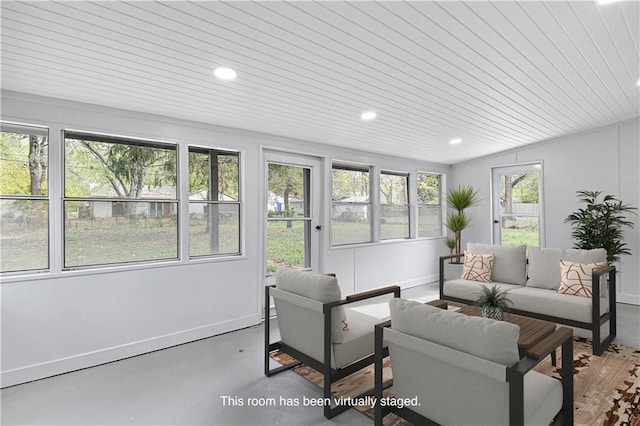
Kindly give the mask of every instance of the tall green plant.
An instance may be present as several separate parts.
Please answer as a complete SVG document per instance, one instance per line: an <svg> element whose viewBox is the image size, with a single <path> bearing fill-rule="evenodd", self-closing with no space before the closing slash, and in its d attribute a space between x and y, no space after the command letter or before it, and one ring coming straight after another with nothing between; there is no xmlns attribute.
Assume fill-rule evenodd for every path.
<svg viewBox="0 0 640 426"><path fill-rule="evenodd" d="M456 187L449 190L446 196L446 201L448 206L454 208L459 212L461 212L477 203L478 201L478 191L474 189L471 185L463 185L461 184Z"/></svg>
<svg viewBox="0 0 640 426"><path fill-rule="evenodd" d="M461 184L449 190L446 195L446 202L448 206L456 210L449 214L444 225L454 234L456 254L461 254L461 231L470 225L470 218L465 214L464 210L474 205L479 201L478 196L478 191L474 189L471 185L463 185Z"/></svg>
<svg viewBox="0 0 640 426"><path fill-rule="evenodd" d="M586 249L604 248L607 253L607 259L609 263L617 261L622 254L632 254L623 240L624 228L627 227L633 229L634 223L626 219L629 214L636 214L637 208L623 203L612 195L605 195L601 201L597 200L603 191L584 191L577 191L579 201L585 203L587 207L579 209L567 217L564 222L572 225L572 237L576 240L573 248Z"/></svg>

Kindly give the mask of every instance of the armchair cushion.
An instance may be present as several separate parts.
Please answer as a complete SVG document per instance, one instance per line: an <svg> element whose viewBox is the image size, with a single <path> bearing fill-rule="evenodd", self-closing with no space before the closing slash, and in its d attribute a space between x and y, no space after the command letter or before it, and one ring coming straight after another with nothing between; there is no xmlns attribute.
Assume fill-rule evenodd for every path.
<svg viewBox="0 0 640 426"><path fill-rule="evenodd" d="M392 319L392 329L385 330L384 338L388 341L391 352L395 397L401 399L418 397L418 406L411 407L416 412L441 424L486 425L508 424L509 419L508 402L509 398L504 365L478 358L472 355L398 332ZM561 381L534 371L529 371L524 377L524 416L525 424L536 425L548 425L562 407L563 389ZM462 381L466 384L463 388L459 385Z"/></svg>
<svg viewBox="0 0 640 426"><path fill-rule="evenodd" d="M343 336L343 342L338 344L333 344L334 363L333 368L342 368L354 362L371 354L374 346L374 335L375 325L381 322L380 318L365 314L356 310L347 309L350 322L349 330L344 331Z"/></svg>
<svg viewBox="0 0 640 426"><path fill-rule="evenodd" d="M412 301L397 298L390 301L390 309L393 329L420 338L492 361L506 366L510 366L519 361L519 354L517 344L520 329L517 325L483 318L464 315Z"/></svg>
<svg viewBox="0 0 640 426"><path fill-rule="evenodd" d="M526 245L512 246L507 246L489 245L473 243L468 243L467 247L467 251L474 254L494 254L495 258L491 276L493 281L522 285L526 284Z"/></svg>
<svg viewBox="0 0 640 426"><path fill-rule="evenodd" d="M290 268L279 268L276 272L276 288L280 290L286 291L315 300L322 303L336 302L341 300L341 291L335 276L317 274ZM332 325L331 334L333 343L341 343L344 338L343 334L346 322L346 314L343 306L337 306L332 313Z"/></svg>

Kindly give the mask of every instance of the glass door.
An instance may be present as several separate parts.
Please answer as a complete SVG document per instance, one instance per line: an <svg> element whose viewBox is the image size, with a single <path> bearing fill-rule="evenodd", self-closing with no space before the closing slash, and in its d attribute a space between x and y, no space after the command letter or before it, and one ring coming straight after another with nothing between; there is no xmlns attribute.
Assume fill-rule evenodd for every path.
<svg viewBox="0 0 640 426"><path fill-rule="evenodd" d="M318 270L319 256L319 235L321 228L318 223L319 212L318 199L318 188L319 180L316 175L320 169L320 162L316 159L280 153L269 153L266 157L266 231L265 276L269 277L273 275L278 267L283 266L308 270Z"/></svg>
<svg viewBox="0 0 640 426"><path fill-rule="evenodd" d="M542 190L541 173L542 169L540 163L496 168L492 169L493 193L493 240L495 244L510 245L517 245L524 244L532 246L543 246L543 229L541 188Z"/></svg>

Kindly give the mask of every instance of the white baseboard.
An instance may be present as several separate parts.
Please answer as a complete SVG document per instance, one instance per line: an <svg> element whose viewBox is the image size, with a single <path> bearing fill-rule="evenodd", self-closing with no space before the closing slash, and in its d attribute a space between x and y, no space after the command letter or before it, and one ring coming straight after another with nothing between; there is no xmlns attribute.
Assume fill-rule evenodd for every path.
<svg viewBox="0 0 640 426"><path fill-rule="evenodd" d="M616 301L619 303L623 303L627 304L638 305L640 306L640 295L632 295L621 293L620 293L616 295Z"/></svg>
<svg viewBox="0 0 640 426"><path fill-rule="evenodd" d="M439 274L433 274L435 275L426 276L400 282L395 284L404 289L423 285L430 284L438 283L439 279Z"/></svg>
<svg viewBox="0 0 640 426"><path fill-rule="evenodd" d="M221 322L139 341L87 353L81 354L0 372L0 387L7 387L69 372L119 360L138 355L209 337L258 324L260 320L256 314L228 321Z"/></svg>

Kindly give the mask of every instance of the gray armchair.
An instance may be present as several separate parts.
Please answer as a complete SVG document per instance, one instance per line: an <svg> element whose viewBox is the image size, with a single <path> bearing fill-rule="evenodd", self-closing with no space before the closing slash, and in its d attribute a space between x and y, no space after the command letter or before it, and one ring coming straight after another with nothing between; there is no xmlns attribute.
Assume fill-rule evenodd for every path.
<svg viewBox="0 0 640 426"><path fill-rule="evenodd" d="M520 358L517 346L519 327L514 324L477 317L473 317L401 299L395 299L390 302L391 320L376 326L376 351L381 350L383 341L387 344L392 367L394 400L403 404L377 403L375 409L375 425L382 425L385 414L393 412L415 424L428 425L549 425L552 421L560 419L563 425L573 425L573 374L572 329L561 328L538 344L532 351L536 356ZM531 370L538 362L562 345L562 381ZM382 401L382 359L384 355L381 351L376 358L376 399Z"/></svg>
<svg viewBox="0 0 640 426"><path fill-rule="evenodd" d="M372 364L374 360L374 327L381 319L353 310L348 310L344 307L351 303L391 293L396 297L400 297L400 287L392 286L349 296L343 299L335 276L318 274L287 268L279 268L276 273L276 285L265 287L265 376L271 376L303 363L322 373L324 377L323 398L327 401L334 401L331 391L331 384L336 381ZM270 297L274 300L281 340L277 342L271 342L269 319ZM270 368L270 352L279 350L295 358L298 362L276 368ZM324 404L324 416L329 419L351 407L347 405ZM372 389L362 395L374 393ZM381 348L382 352L386 353L386 348Z"/></svg>

